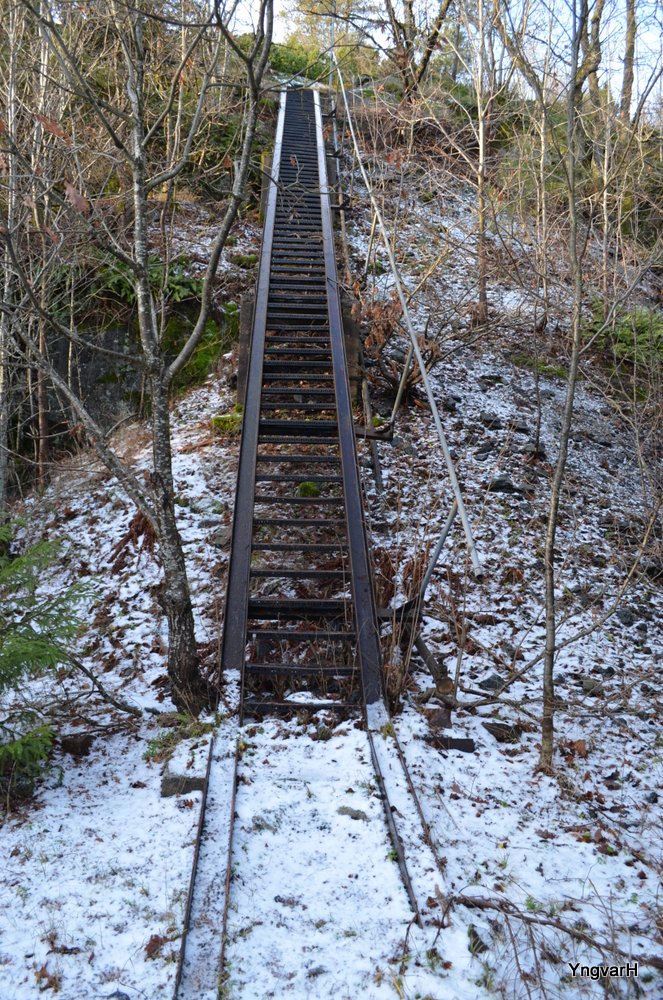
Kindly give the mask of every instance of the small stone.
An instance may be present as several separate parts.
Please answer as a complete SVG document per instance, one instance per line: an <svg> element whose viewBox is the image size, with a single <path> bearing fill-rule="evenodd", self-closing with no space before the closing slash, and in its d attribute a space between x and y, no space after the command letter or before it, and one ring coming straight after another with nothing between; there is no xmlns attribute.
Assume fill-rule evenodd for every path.
<svg viewBox="0 0 663 1000"><path fill-rule="evenodd" d="M516 485L506 476L498 476L489 483L487 488L489 492L500 492L510 494L523 494L524 490Z"/></svg>
<svg viewBox="0 0 663 1000"><path fill-rule="evenodd" d="M232 535L232 527L228 525L224 524L213 531L209 537L210 544L219 548L225 548L229 547Z"/></svg>
<svg viewBox="0 0 663 1000"><path fill-rule="evenodd" d="M616 610L615 614L618 619L624 626L629 627L635 623L637 617L627 607L621 607Z"/></svg>
<svg viewBox="0 0 663 1000"><path fill-rule="evenodd" d="M444 708L436 709L427 714L428 719L431 729L436 730L452 728L451 712L449 707L445 706Z"/></svg>
<svg viewBox="0 0 663 1000"><path fill-rule="evenodd" d="M357 820L362 820L368 823L368 816L364 811L347 806L340 806L337 810L337 814L348 816L352 819Z"/></svg>
<svg viewBox="0 0 663 1000"><path fill-rule="evenodd" d="M650 804L657 804L659 800L658 792L652 790L646 797L645 801Z"/></svg>
<svg viewBox="0 0 663 1000"><path fill-rule="evenodd" d="M62 736L60 740L60 745L63 752L79 757L85 756L90 752L91 746L95 738L93 734L87 733L80 733Z"/></svg>
<svg viewBox="0 0 663 1000"><path fill-rule="evenodd" d="M223 518L219 516L211 516L209 517L201 518L198 523L199 527L204 528L216 527L220 525L226 524Z"/></svg>
<svg viewBox="0 0 663 1000"><path fill-rule="evenodd" d="M529 425L524 421L516 418L509 420L507 425L508 429L515 433L526 435L530 433Z"/></svg>
<svg viewBox="0 0 663 1000"><path fill-rule="evenodd" d="M204 791L206 782L205 775L181 775L172 773L166 768L162 777L161 784L161 797L171 797L177 795L186 794L196 791Z"/></svg>
<svg viewBox="0 0 663 1000"><path fill-rule="evenodd" d="M507 723L486 722L482 722L483 727L500 743L518 743L523 731L522 727L516 723L511 724Z"/></svg>
<svg viewBox="0 0 663 1000"><path fill-rule="evenodd" d="M402 438L395 435L392 439L392 445L396 447L399 451L412 457L418 457L418 452L414 447Z"/></svg>
<svg viewBox="0 0 663 1000"><path fill-rule="evenodd" d="M480 461L487 459L495 450L496 445L494 441L489 440L480 445L474 454L475 458Z"/></svg>
<svg viewBox="0 0 663 1000"><path fill-rule="evenodd" d="M581 683L583 692L591 696L596 697L604 695L605 690L602 684L596 679L589 677L583 677Z"/></svg>
<svg viewBox="0 0 663 1000"><path fill-rule="evenodd" d="M443 751L448 751L452 750L467 753L476 753L476 745L474 739L456 737L438 734L429 735L424 737L426 743L436 749Z"/></svg>
<svg viewBox="0 0 663 1000"><path fill-rule="evenodd" d="M481 411L479 417L480 422L486 427L491 430L500 430L503 426L503 422L497 415L486 411Z"/></svg>
<svg viewBox="0 0 663 1000"><path fill-rule="evenodd" d="M500 690L504 684L504 680L498 673L494 673L487 678L479 682L478 685L482 690L491 691Z"/></svg>
<svg viewBox="0 0 663 1000"><path fill-rule="evenodd" d="M539 443L539 445L531 444L526 445L522 450L522 453L525 458L531 461L545 461L547 456L543 445Z"/></svg>

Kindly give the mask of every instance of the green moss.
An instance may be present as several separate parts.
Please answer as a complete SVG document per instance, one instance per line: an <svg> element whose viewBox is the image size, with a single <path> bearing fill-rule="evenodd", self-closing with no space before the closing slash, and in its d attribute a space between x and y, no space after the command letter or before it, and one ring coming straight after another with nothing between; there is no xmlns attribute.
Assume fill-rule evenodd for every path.
<svg viewBox="0 0 663 1000"><path fill-rule="evenodd" d="M117 174L113 173L106 182L103 188L102 193L103 195L108 196L119 194L121 190L120 182Z"/></svg>
<svg viewBox="0 0 663 1000"><path fill-rule="evenodd" d="M242 407L238 405L230 413L215 415L211 417L210 422L213 430L218 433L224 435L235 435L240 433L242 425Z"/></svg>
<svg viewBox="0 0 663 1000"><path fill-rule="evenodd" d="M122 379L118 371L108 371L98 377L95 381L97 385L114 384L119 383Z"/></svg>
<svg viewBox="0 0 663 1000"><path fill-rule="evenodd" d="M184 367L177 375L174 382L174 390L180 392L191 386L201 384L212 370L220 355L224 342L222 331L214 321L209 320L199 343L189 360ZM186 338L182 336L182 346Z"/></svg>
<svg viewBox="0 0 663 1000"><path fill-rule="evenodd" d="M145 760L161 763L169 760L177 746L182 740L200 738L213 731L216 723L210 722L203 722L189 715L177 713L165 714L160 717L160 724L164 727L158 736L149 741L143 755Z"/></svg>
<svg viewBox="0 0 663 1000"><path fill-rule="evenodd" d="M317 483L309 481L302 481L298 487L298 495L304 497L320 497L320 488Z"/></svg>
<svg viewBox="0 0 663 1000"><path fill-rule="evenodd" d="M387 265L377 258L375 258L371 263L368 268L369 272L375 275L381 275L386 273L388 269Z"/></svg>
<svg viewBox="0 0 663 1000"><path fill-rule="evenodd" d="M201 384L214 369L222 353L228 350L239 337L239 308L235 302L229 302L223 309L223 320L220 324L209 318L199 343L188 362L175 378L173 388L175 393L181 392L192 386ZM193 328L193 319L188 315L177 313L168 322L164 336L163 346L168 355L174 357L183 347Z"/></svg>
<svg viewBox="0 0 663 1000"><path fill-rule="evenodd" d="M253 267L257 262L258 258L257 255L252 253L246 254L237 253L229 256L230 261L240 267L246 269Z"/></svg>
<svg viewBox="0 0 663 1000"><path fill-rule="evenodd" d="M511 356L512 363L519 367L525 368L539 372L540 374L559 378L564 380L568 378L568 370L560 365L551 364L540 358L533 358L525 353L516 352Z"/></svg>

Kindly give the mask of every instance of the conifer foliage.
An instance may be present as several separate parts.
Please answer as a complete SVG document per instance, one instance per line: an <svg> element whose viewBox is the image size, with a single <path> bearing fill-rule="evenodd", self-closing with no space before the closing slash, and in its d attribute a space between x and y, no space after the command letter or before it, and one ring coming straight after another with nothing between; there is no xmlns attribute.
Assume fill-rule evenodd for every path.
<svg viewBox="0 0 663 1000"><path fill-rule="evenodd" d="M84 588L78 585L56 594L39 592L39 584L42 574L57 555L60 545L55 541L44 541L28 547L20 554L15 547L16 525L0 525L0 788L7 800L30 794L35 779L46 762L55 734L38 703L25 695L23 684L30 677L37 677L66 663L68 659L66 645L77 633L79 626L75 608L84 595Z"/></svg>

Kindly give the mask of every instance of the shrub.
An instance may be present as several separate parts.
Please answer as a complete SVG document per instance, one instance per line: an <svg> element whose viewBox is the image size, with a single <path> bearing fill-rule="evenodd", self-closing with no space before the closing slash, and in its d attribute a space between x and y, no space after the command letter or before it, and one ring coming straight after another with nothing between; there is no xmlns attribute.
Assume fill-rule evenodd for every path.
<svg viewBox="0 0 663 1000"><path fill-rule="evenodd" d="M188 262L184 257L172 262L166 272L162 262L156 257L151 257L149 264L149 281L154 292L163 289L166 299L171 303L179 303L189 298L200 299L203 282L201 278L191 276L186 273ZM93 287L94 294L101 297L110 295L129 305L134 305L136 298L136 284L135 275L127 264L104 255L100 261L96 274Z"/></svg>
<svg viewBox="0 0 663 1000"><path fill-rule="evenodd" d="M600 333L597 339L597 347L611 352L616 368L625 365L636 368L636 373L642 374L652 368L660 366L663 361L663 313L658 309L642 307L635 307L634 309L617 315L612 324ZM592 319L585 329L585 336L588 340L601 328L603 321L603 302L597 299L592 305Z"/></svg>
<svg viewBox="0 0 663 1000"><path fill-rule="evenodd" d="M318 79L328 72L328 61L318 52L310 52L300 43L292 39L280 44L276 42L272 47L270 54L272 69L275 73L286 75L290 77L300 76L312 79Z"/></svg>
<svg viewBox="0 0 663 1000"><path fill-rule="evenodd" d="M43 718L37 705L32 702L24 683L67 661L66 643L77 633L80 626L74 609L88 590L78 584L57 594L38 594L37 589L42 572L52 562L59 548L58 542L42 542L28 548L21 554L12 554L15 525L0 525L0 785L8 799L30 794L35 780L46 762L53 740L53 729ZM12 697L12 692L21 692L20 702Z"/></svg>

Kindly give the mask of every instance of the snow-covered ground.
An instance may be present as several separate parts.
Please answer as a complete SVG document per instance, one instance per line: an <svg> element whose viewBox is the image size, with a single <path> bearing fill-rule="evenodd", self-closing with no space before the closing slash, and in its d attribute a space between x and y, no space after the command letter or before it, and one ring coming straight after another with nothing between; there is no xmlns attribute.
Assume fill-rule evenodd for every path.
<svg viewBox="0 0 663 1000"><path fill-rule="evenodd" d="M543 623L542 539L565 386L554 374L540 377L541 442L546 457L531 460L538 405L532 371L512 364L512 352L532 303L521 290L492 281L489 297L500 321L477 343L462 305L472 301L475 274L468 231L469 195L459 186L446 209L420 205L400 226L399 238L414 251L405 283L413 290L434 253L430 231L454 236L452 257L414 305L416 323L443 338L443 357L431 376L461 480L484 571L481 581L470 575L462 531L456 523L429 588L423 619L425 641L459 679L458 705L446 730L433 682L416 657L395 724L443 870L431 873L424 930L415 928L389 844L361 727L329 720L273 721L245 727L230 898L225 995L231 1000L382 997L437 1000L606 995L607 983L572 975L570 963L619 965L640 960L638 977L610 980L612 996L661 996L662 971L643 959L661 954L660 874L663 856L660 689L662 599L659 585L644 571L628 576L645 534L651 499L643 484L633 439L588 378L580 386L558 540L560 637L577 639L558 653L555 776L537 774ZM108 996L164 1000L172 996L201 792L161 797L165 750L175 719L147 714L137 721L109 707L80 675L39 681L45 698L69 699L67 732L95 735L90 752L77 758L59 747L33 799L13 809L0 830L0 998L19 1000L58 993L66 1000ZM43 582L54 591L82 579L97 589L85 612L79 655L110 690L145 710L171 711L165 680L165 628L157 598L159 572L154 553L130 541L117 552L134 513L115 482L88 454L64 463L47 489L15 506L28 522L23 538L62 538L63 554ZM238 441L213 436L209 417L232 408L228 357L217 377L176 401L173 413L177 501L201 643L213 668L222 613ZM398 567L423 559L445 520L452 496L430 417L423 405L401 411L393 444L379 444L386 490L379 496L367 470L368 516L379 588L397 602L410 596L411 578L379 579L391 556ZM148 467L149 439L136 425L118 433L115 444L138 471ZM178 752L185 765L205 757L209 730L188 730ZM350 239L358 264L365 249L371 215L357 212ZM236 706L236 685L227 686L216 718L202 720L223 729ZM474 754L435 749L439 734L474 738ZM499 742L483 723L509 723L511 742ZM496 682L512 682L499 701L490 700ZM224 758L219 779L231 782L231 757ZM660 558L649 540L641 566ZM376 384L376 407L387 414L388 402ZM617 613L601 621L618 597Z"/></svg>

